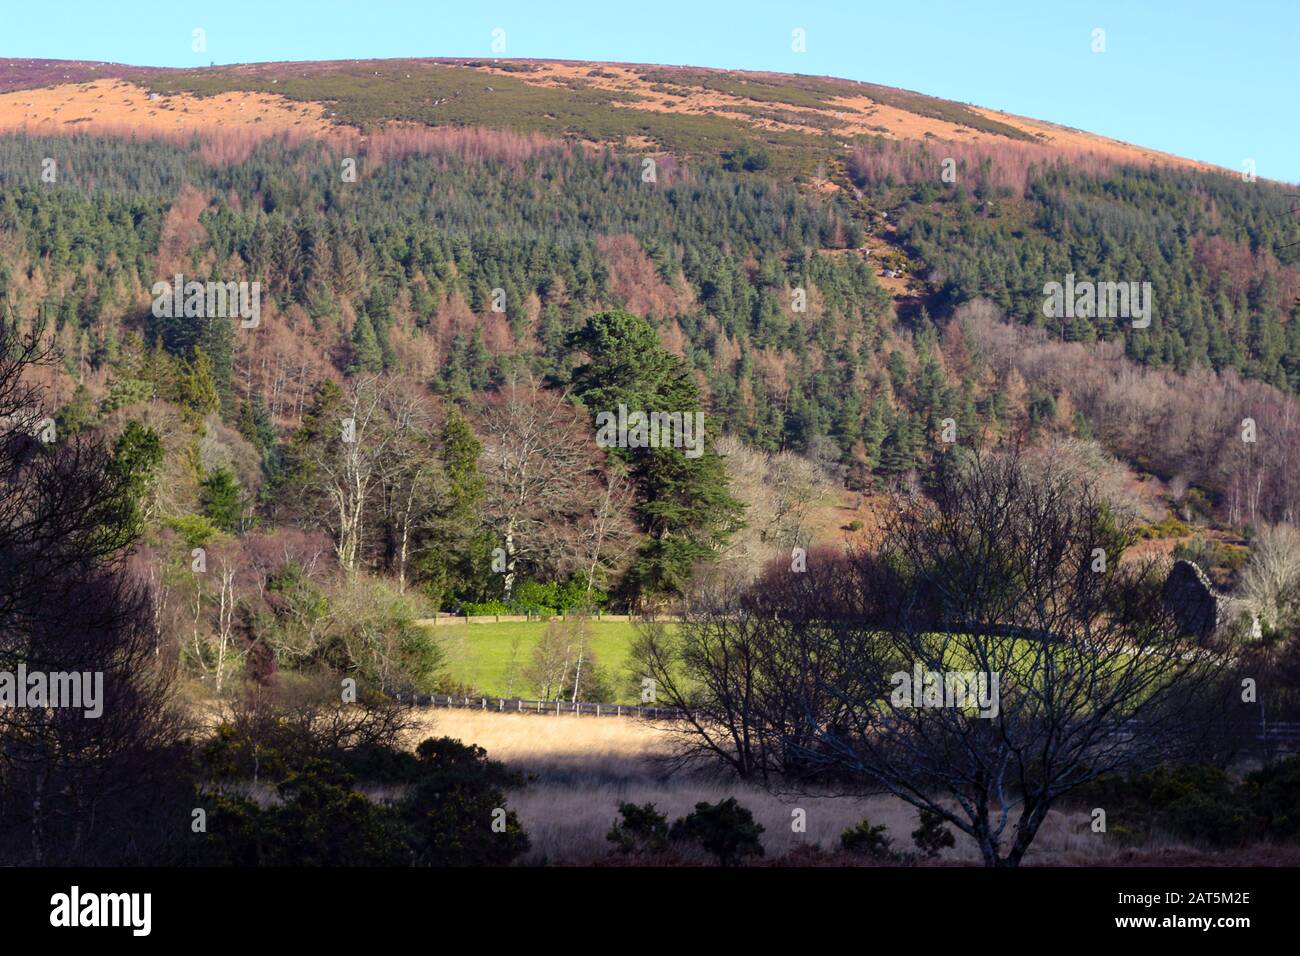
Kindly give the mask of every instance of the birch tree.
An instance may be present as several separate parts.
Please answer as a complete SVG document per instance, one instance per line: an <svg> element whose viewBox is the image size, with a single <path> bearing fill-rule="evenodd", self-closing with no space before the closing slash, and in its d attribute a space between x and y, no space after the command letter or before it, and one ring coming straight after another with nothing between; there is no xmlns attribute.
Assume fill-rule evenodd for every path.
<svg viewBox="0 0 1300 956"><path fill-rule="evenodd" d="M542 566L571 554L571 529L590 501L595 469L595 440L583 414L567 401L567 394L540 387L535 381L517 376L510 379L488 403L481 421L483 436L482 473L486 483L485 514L505 552L505 593L512 595L521 565Z"/></svg>

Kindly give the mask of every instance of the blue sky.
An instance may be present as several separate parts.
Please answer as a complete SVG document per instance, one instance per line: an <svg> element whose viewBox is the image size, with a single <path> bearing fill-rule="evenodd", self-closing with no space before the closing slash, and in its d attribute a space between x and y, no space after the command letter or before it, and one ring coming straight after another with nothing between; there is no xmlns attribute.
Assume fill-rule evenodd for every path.
<svg viewBox="0 0 1300 956"><path fill-rule="evenodd" d="M505 29L506 56L682 64L833 75L882 83L1061 123L1237 169L1247 157L1255 160L1259 176L1300 182L1300 0L842 0L836 3L709 0L461 0L457 2L358 0L227 0L223 3L162 0L95 0L34 3L0 0L0 56L106 60L154 66L187 66L254 61L419 56L490 56L493 28ZM190 32L197 26L207 31L207 53L193 53ZM806 30L807 52L791 51L791 30ZM1105 53L1091 51L1096 27L1105 31Z"/></svg>

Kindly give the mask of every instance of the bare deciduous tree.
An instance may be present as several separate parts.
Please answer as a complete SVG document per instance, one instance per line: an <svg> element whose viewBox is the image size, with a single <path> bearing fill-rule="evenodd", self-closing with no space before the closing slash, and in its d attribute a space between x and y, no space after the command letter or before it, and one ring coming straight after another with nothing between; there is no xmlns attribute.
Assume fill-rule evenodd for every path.
<svg viewBox="0 0 1300 956"><path fill-rule="evenodd" d="M333 537L340 566L351 572L372 559L397 571L400 589L405 590L415 537L436 502L437 482L440 472L433 435L433 414L422 399L407 392L399 381L379 376L362 376L347 387L340 410L340 421L328 423L326 432L304 446L302 469L309 477L306 506L315 522Z"/></svg>
<svg viewBox="0 0 1300 956"><path fill-rule="evenodd" d="M1152 566L1118 561L1126 537L1088 483L1026 466L1017 456L985 455L946 459L932 496L900 499L876 553L853 555L858 584L847 592L837 572L791 573L784 588L769 578L737 599L704 602L682 623L676 644L650 634L637 651L670 704L687 710L688 756L710 753L746 776L770 778L788 788L810 779L850 791L881 789L938 816L972 838L988 866L1020 864L1050 808L1072 790L1104 773L1134 770L1193 756L1211 735L1210 721L1222 712L1226 658L1214 648L1184 641L1173 611L1164 605Z"/></svg>
<svg viewBox="0 0 1300 956"><path fill-rule="evenodd" d="M811 540L810 522L812 506L833 496L834 486L817 463L791 452L769 453L747 447L733 437L722 437L718 443L719 454L723 456L732 493L745 505L745 526L731 539L725 559L736 572L749 579L778 554L789 555L793 547L808 547Z"/></svg>
<svg viewBox="0 0 1300 956"><path fill-rule="evenodd" d="M595 589L607 583L625 566L638 540L637 528L632 518L636 489L622 465L611 464L605 472L593 478L594 496L580 522L574 526L578 541L575 551L582 564L580 569L585 579L586 595L589 602Z"/></svg>
<svg viewBox="0 0 1300 956"><path fill-rule="evenodd" d="M543 388L534 381L515 376L489 401L481 422L483 434L482 471L486 483L485 514L500 537L505 554L505 591L512 595L520 564L559 563L570 548L571 530L590 503L596 462L594 437L581 412L567 401L565 394Z"/></svg>
<svg viewBox="0 0 1300 956"><path fill-rule="evenodd" d="M1240 589L1263 626L1271 630L1281 629L1292 623L1300 602L1300 531L1289 525L1277 525L1262 528L1252 546L1249 560L1243 572Z"/></svg>

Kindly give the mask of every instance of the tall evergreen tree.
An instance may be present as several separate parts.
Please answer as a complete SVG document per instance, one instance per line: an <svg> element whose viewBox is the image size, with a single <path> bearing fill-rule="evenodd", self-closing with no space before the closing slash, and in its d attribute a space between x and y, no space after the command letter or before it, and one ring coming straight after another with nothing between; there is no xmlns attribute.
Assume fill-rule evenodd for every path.
<svg viewBox="0 0 1300 956"><path fill-rule="evenodd" d="M678 592L686 585L695 562L712 559L742 522L743 505L730 495L723 461L711 449L705 432L702 455L689 459L682 447L614 448L609 453L628 460L638 487L639 516L648 538L628 578L632 589L638 593ZM684 363L661 346L648 321L618 309L592 315L586 326L571 335L569 345L586 353L590 360L576 369L572 378L576 397L595 415L605 411L617 415L620 404L630 411L693 414L704 411L699 391Z"/></svg>

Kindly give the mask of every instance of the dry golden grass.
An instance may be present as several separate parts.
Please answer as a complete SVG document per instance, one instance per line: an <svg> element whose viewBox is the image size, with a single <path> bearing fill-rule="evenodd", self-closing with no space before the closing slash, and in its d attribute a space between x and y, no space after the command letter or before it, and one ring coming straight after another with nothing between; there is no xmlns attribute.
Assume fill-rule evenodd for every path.
<svg viewBox="0 0 1300 956"><path fill-rule="evenodd" d="M652 777L661 773L658 762L667 752L664 733L645 723L621 718L504 714L455 708L419 710L416 740L432 735L449 736L484 747L491 757L546 780L569 779L624 779Z"/></svg>
<svg viewBox="0 0 1300 956"><path fill-rule="evenodd" d="M599 861L609 856L610 846L605 837L623 801L653 804L671 820L690 812L696 802L736 797L764 827L763 842L769 860L813 844L829 851L838 849L840 833L867 817L873 825L885 824L897 850L913 850L910 834L918 823L915 809L887 795L864 798L778 795L744 783L695 775L666 776L663 758L669 754L669 736L650 724L626 718L502 714L460 709L422 711L415 739L432 735L452 737L484 747L490 756L536 777L527 787L509 794L509 806L516 811L533 844L523 863L577 864ZM1119 861L1124 851L1103 844L1087 827L1087 814L1052 811L1040 832L1026 862L1041 865L1094 865ZM979 865L979 852L970 840L956 833L957 845L942 855L939 863ZM806 833L792 833L792 810L806 810Z"/></svg>
<svg viewBox="0 0 1300 956"><path fill-rule="evenodd" d="M227 93L205 98L181 93L151 100L145 88L124 80L104 79L0 93L0 132L23 131L39 135L73 132L118 135L151 136L176 139L219 129L228 137L243 135L255 140L276 135L292 134L322 138L332 135L336 127L325 117L326 107L318 103L298 103L276 95L250 92Z"/></svg>

